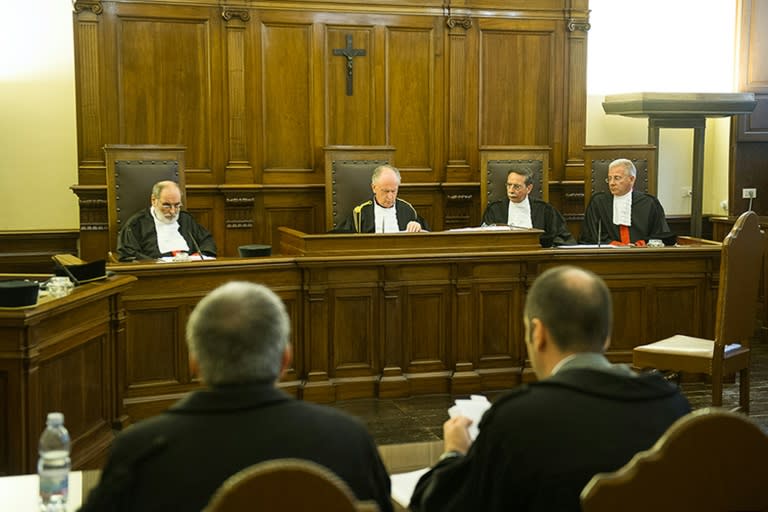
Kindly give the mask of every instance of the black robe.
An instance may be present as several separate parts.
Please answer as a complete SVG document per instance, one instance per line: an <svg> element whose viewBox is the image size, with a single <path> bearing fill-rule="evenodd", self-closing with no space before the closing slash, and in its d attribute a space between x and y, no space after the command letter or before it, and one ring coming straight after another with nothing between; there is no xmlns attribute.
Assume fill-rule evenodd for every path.
<svg viewBox="0 0 768 512"><path fill-rule="evenodd" d="M130 217L119 233L117 249L120 261L147 260L160 258L171 254L161 254L158 245L154 219L150 212L148 207ZM198 248L205 256L216 256L217 250L215 242L212 236L206 229L199 225L189 213L181 210L178 220L180 233L187 242L190 252L198 252Z"/></svg>
<svg viewBox="0 0 768 512"><path fill-rule="evenodd" d="M675 421L690 411L690 406L680 391L657 374L631 375L629 369L624 372L573 365L575 359L562 367L555 375L537 382L519 386L496 400L479 423L479 434L466 456L441 460L419 480L409 505L414 512L495 511L579 512L579 493L595 473L616 470L626 463L639 451L650 448Z"/></svg>
<svg viewBox="0 0 768 512"><path fill-rule="evenodd" d="M194 391L162 413L137 423L119 433L114 440L98 485L91 493L81 512L112 511L130 512L191 511L203 510L214 492L229 476L255 463L281 458L297 458L313 461L328 468L346 483L359 500L376 500L381 512L391 512L390 480L376 447L364 424L358 419L330 407L294 399L267 382L221 386Z"/></svg>
<svg viewBox="0 0 768 512"><path fill-rule="evenodd" d="M560 245L574 245L576 241L569 231L565 219L553 206L541 200L529 198L531 209L532 227L545 231L540 237L540 244L544 247L548 247ZM483 224L489 225L494 224L506 224L508 220L509 198L489 203L483 216Z"/></svg>
<svg viewBox="0 0 768 512"><path fill-rule="evenodd" d="M333 232L340 233L375 233L375 222L374 203L375 199L370 199L354 208L352 213L333 230ZM399 230L404 232L409 222L414 221L418 222L421 226L423 230L429 230L426 221L418 215L415 209L411 204L397 197L395 207Z"/></svg>
<svg viewBox="0 0 768 512"><path fill-rule="evenodd" d="M630 232L630 241L634 243L639 240L660 239L667 245L674 245L676 241L676 236L668 226L663 208L656 197L633 190ZM598 243L598 232L602 233L600 243L608 243L621 240L619 226L613 223L613 195L605 192L599 192L593 195L586 210L581 232L580 243L593 244Z"/></svg>

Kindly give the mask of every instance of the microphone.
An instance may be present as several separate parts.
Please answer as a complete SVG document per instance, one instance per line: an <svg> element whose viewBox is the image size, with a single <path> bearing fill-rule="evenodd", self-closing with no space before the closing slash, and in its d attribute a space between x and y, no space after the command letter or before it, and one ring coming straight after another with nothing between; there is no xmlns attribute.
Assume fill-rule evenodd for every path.
<svg viewBox="0 0 768 512"><path fill-rule="evenodd" d="M191 233L190 235L189 235L194 245L195 249L199 256L201 261L205 261L204 260L203 254L195 238Z"/></svg>
<svg viewBox="0 0 768 512"><path fill-rule="evenodd" d="M598 218L598 232L597 243L599 249L601 246L602 223L600 218Z"/></svg>

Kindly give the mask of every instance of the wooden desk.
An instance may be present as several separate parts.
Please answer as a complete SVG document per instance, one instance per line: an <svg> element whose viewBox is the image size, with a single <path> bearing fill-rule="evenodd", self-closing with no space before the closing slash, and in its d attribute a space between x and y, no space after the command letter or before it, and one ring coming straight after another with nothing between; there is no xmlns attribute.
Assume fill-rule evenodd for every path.
<svg viewBox="0 0 768 512"><path fill-rule="evenodd" d="M80 285L69 296L57 299L41 299L36 307L0 311L0 419L0 475L34 472L37 459L37 443L45 424L46 414L51 411L65 412L65 423L71 435L73 468L100 467L113 436L112 429L118 410L115 394L115 348L124 333L124 318L120 296L136 279L131 276L115 276L103 281Z"/></svg>
<svg viewBox="0 0 768 512"><path fill-rule="evenodd" d="M111 270L133 274L139 281L123 297L127 322L125 342L118 347L118 393L121 420L125 423L156 414L200 384L189 374L184 329L189 313L199 299L216 286L234 279L262 282L276 291L286 304L291 320L295 362L281 385L300 398L321 402L360 397L392 397L449 392L459 394L512 387L533 376L526 364L522 312L527 289L539 273L555 265L572 264L591 269L604 278L613 294L615 317L610 356L614 361L630 361L632 347L678 333L712 337L720 255L720 243L682 239L687 245L665 248L537 249L512 250L473 242L471 250L448 252L431 252L428 236L421 239L422 248L412 253L390 252L375 236L376 251L364 250L352 255L304 255L166 264L123 264L110 266ZM327 235L325 240L313 240L296 243L328 245L340 236L347 243L354 235Z"/></svg>

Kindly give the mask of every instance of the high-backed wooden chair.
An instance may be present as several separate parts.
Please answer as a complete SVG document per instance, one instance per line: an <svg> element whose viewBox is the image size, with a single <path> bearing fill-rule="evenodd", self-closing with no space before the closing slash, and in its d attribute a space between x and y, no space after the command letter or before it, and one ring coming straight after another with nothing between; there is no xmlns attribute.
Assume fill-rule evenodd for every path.
<svg viewBox="0 0 768 512"><path fill-rule="evenodd" d="M530 196L536 199L548 200L548 180L550 148L545 146L482 146L480 152L481 212L484 212L488 204L506 197L506 178L511 169L525 169L531 171L533 178L533 187Z"/></svg>
<svg viewBox="0 0 768 512"><path fill-rule="evenodd" d="M372 196L371 179L373 170L380 165L393 163L395 148L391 146L330 146L324 148L325 162L326 228L331 231L350 214L353 208Z"/></svg>
<svg viewBox="0 0 768 512"><path fill-rule="evenodd" d="M311 461L296 459L277 459L256 464L240 471L226 480L211 498L204 512L293 511L375 512L380 510L376 503L368 501L358 501L346 483L328 469Z"/></svg>
<svg viewBox="0 0 768 512"><path fill-rule="evenodd" d="M674 423L651 449L636 454L631 461L615 472L598 474L586 485L581 494L582 512L695 511L768 511L768 472L764 469L768 457L768 438L747 416L707 407L693 412Z"/></svg>
<svg viewBox="0 0 768 512"><path fill-rule="evenodd" d="M709 340L683 335L678 335L650 344L638 346L633 349L633 365L638 368L655 368L661 370L677 372L703 373L712 376L712 404L719 407L722 403L723 376L739 372L740 408L745 413L749 411L750 338L754 335L756 310L764 245L756 213L749 211L740 216L722 244L718 294L716 310L715 340Z"/></svg>
<svg viewBox="0 0 768 512"><path fill-rule="evenodd" d="M107 145L103 148L105 152L108 207L109 245L111 254L116 251L118 233L128 218L141 209L149 207L152 186L158 181L169 180L178 182L182 195L182 204L185 200L185 182L184 178L185 158L185 147L164 145Z"/></svg>
<svg viewBox="0 0 768 512"><path fill-rule="evenodd" d="M584 146L585 192L585 207L589 203L591 196L594 192L608 192L609 188L605 180L608 174L608 166L614 159L625 158L631 160L636 168L637 174L634 189L656 196L656 146L650 145L633 145L629 146Z"/></svg>

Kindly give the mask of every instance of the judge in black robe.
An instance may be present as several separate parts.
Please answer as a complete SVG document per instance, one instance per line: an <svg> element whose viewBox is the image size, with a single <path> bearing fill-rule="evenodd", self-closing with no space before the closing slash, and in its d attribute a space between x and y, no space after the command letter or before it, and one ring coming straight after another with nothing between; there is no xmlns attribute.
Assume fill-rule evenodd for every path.
<svg viewBox="0 0 768 512"><path fill-rule="evenodd" d="M355 207L350 215L335 228L332 232L345 233L375 233L377 224L381 227L384 220L393 213L392 208L397 219L398 231L405 231L416 232L429 229L426 223L417 213L414 207L409 203L397 197L401 178L399 170L394 166L386 164L377 167L372 174L371 186L373 194L373 198ZM376 206L381 208L380 212L386 212L384 218L376 222ZM392 230L383 230L379 231L388 232Z"/></svg>
<svg viewBox="0 0 768 512"><path fill-rule="evenodd" d="M650 239L661 239L665 245L674 245L676 241L676 236L668 226L663 208L656 197L637 191L632 191L631 225L629 226L630 242L635 244L640 240L646 242ZM581 232L580 243L593 244L598 243L598 233L600 233L600 243L608 243L621 240L619 225L613 224L613 195L605 192L599 192L593 195L587 208Z"/></svg>
<svg viewBox="0 0 768 512"><path fill-rule="evenodd" d="M163 256L170 256L170 253L161 253L158 247L157 233L155 227L155 222L148 207L133 215L119 232L117 249L120 261L148 260L157 259ZM200 251L203 255L216 257L217 252L216 245L212 235L206 229L199 225L189 213L181 211L178 218L179 232L186 241L191 253Z"/></svg>
<svg viewBox="0 0 768 512"><path fill-rule="evenodd" d="M375 225L374 205L375 197L353 208L352 213L334 229L334 232L343 233L372 233L376 232ZM418 215L414 207L407 201L397 198L395 204L398 226L400 231L405 231L409 223L414 221L420 224L423 230L429 230L426 221Z"/></svg>
<svg viewBox="0 0 768 512"><path fill-rule="evenodd" d="M569 231L565 220L560 212L548 203L528 197L530 203L532 227L545 231L540 237L540 244L545 247L576 244L576 241ZM483 217L483 224L487 225L508 223L509 198L489 203Z"/></svg>

